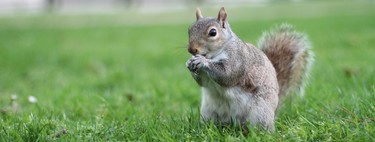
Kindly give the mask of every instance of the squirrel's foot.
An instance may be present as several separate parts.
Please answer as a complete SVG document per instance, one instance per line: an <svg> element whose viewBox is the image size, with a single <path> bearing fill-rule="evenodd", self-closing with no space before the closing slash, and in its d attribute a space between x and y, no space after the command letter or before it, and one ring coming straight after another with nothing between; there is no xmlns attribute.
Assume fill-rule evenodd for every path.
<svg viewBox="0 0 375 142"><path fill-rule="evenodd" d="M207 60L204 56L200 55L195 55L197 56L194 56L187 61L186 64L187 67L191 72L196 73L205 65L207 64Z"/></svg>

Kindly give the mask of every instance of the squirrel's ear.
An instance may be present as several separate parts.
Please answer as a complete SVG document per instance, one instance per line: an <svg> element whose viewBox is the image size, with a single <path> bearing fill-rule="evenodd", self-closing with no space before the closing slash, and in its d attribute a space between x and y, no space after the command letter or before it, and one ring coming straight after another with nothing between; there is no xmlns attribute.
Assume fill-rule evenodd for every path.
<svg viewBox="0 0 375 142"><path fill-rule="evenodd" d="M219 20L222 27L223 28L225 28L225 24L227 16L227 14L224 8L225 7L222 7L219 12L218 15L217 19Z"/></svg>
<svg viewBox="0 0 375 142"><path fill-rule="evenodd" d="M196 19L198 20L204 17L202 15L201 12L201 11L198 7L196 10Z"/></svg>

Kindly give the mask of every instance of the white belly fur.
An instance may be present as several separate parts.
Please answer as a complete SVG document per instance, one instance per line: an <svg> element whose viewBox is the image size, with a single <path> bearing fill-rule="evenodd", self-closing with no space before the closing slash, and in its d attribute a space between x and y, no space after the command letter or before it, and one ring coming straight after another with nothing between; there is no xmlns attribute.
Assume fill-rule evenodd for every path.
<svg viewBox="0 0 375 142"><path fill-rule="evenodd" d="M224 88L210 80L206 86L202 88L201 116L203 120L212 120L216 123L223 124L238 124L244 122L249 122L253 124L260 124L266 127L271 128L273 124L270 125L269 121L273 123L274 117L274 110L272 109L272 105L263 99L255 96L249 92L244 91L238 87Z"/></svg>

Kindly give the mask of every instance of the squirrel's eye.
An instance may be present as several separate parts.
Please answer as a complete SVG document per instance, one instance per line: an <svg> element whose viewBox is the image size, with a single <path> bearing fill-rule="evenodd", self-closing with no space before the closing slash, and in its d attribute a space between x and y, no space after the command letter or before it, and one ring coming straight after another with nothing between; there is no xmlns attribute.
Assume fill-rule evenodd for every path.
<svg viewBox="0 0 375 142"><path fill-rule="evenodd" d="M210 37L212 37L216 36L217 33L216 28L215 30L214 28L210 30L208 34L209 34Z"/></svg>

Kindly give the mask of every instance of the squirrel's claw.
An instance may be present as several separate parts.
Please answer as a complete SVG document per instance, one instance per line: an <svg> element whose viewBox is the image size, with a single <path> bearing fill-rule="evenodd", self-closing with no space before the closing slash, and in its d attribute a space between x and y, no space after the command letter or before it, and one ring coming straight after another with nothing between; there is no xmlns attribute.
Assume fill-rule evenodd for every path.
<svg viewBox="0 0 375 142"><path fill-rule="evenodd" d="M196 56L194 56L187 61L186 64L187 68L192 72L196 74L197 73L199 69L203 67L203 63L205 60L204 56L198 55Z"/></svg>

